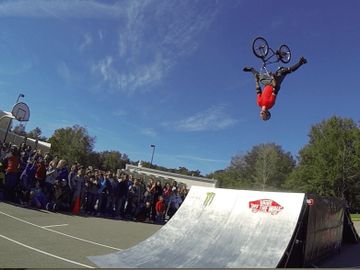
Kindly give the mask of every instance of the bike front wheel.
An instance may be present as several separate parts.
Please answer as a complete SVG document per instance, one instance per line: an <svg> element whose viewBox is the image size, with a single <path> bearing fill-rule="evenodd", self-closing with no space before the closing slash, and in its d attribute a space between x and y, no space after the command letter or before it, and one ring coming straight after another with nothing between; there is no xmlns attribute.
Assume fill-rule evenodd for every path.
<svg viewBox="0 0 360 270"><path fill-rule="evenodd" d="M282 44L278 50L278 57L280 61L286 64L291 60L291 52L288 46L284 44L283 45Z"/></svg>
<svg viewBox="0 0 360 270"><path fill-rule="evenodd" d="M254 53L256 57L264 59L267 55L269 51L269 47L267 41L262 37L256 37L253 42L252 46L253 52Z"/></svg>

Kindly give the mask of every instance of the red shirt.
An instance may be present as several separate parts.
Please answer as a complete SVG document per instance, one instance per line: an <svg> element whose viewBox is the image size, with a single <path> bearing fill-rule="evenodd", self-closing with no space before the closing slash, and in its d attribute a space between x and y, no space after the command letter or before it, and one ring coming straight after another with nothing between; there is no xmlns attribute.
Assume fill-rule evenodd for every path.
<svg viewBox="0 0 360 270"><path fill-rule="evenodd" d="M7 169L6 167L6 172L11 173L17 173L18 171L19 163L19 159L17 158L18 157L12 156L8 158Z"/></svg>
<svg viewBox="0 0 360 270"><path fill-rule="evenodd" d="M39 180L45 180L46 176L46 168L44 164L42 163L37 163L36 167L36 171L35 178Z"/></svg>
<svg viewBox="0 0 360 270"><path fill-rule="evenodd" d="M273 107L275 103L276 97L276 95L273 95L273 87L269 85L266 85L263 90L262 93L257 95L257 104L261 107L265 106L266 109L269 109Z"/></svg>
<svg viewBox="0 0 360 270"><path fill-rule="evenodd" d="M155 209L157 213L161 213L161 214L165 213L166 207L164 201L158 201L156 204Z"/></svg>

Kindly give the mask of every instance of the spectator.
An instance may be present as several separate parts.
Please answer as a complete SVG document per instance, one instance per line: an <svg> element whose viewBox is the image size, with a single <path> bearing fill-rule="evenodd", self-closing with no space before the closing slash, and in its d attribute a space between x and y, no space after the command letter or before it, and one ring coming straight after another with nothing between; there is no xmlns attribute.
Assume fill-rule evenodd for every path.
<svg viewBox="0 0 360 270"><path fill-rule="evenodd" d="M67 179L63 179L60 181L56 181L54 186L55 200L53 207L54 212L55 211L68 211L70 210L71 192L69 187L67 183Z"/></svg>
<svg viewBox="0 0 360 270"><path fill-rule="evenodd" d="M40 186L40 188L44 188L46 176L46 170L45 163L44 159L40 156L37 157L36 167L35 178L36 182L38 182Z"/></svg>
<svg viewBox="0 0 360 270"><path fill-rule="evenodd" d="M15 202L16 198L15 194L18 181L18 171L20 163L20 159L19 155L18 150L16 146L12 146L10 150L10 153L6 156L4 160L5 168L5 188L7 195L7 199L10 201Z"/></svg>
<svg viewBox="0 0 360 270"><path fill-rule="evenodd" d="M128 202L127 206L126 213L130 218L133 218L137 216L139 211L140 204L142 196L141 192L140 181L137 179L135 179L133 184L130 188L128 198Z"/></svg>
<svg viewBox="0 0 360 270"><path fill-rule="evenodd" d="M166 208L163 197L160 195L156 203L155 207L156 215L155 222L158 224L162 224L164 223L164 219L166 210Z"/></svg>
<svg viewBox="0 0 360 270"><path fill-rule="evenodd" d="M164 187L163 189L163 193L164 201L166 205L167 206L169 202L170 195L172 194L172 189L170 185L171 184L167 182Z"/></svg>
<svg viewBox="0 0 360 270"><path fill-rule="evenodd" d="M29 159L25 167L20 176L19 188L21 193L20 200L24 200L28 201L28 196L31 189L35 187L35 178L36 168L36 164L33 158L29 158Z"/></svg>
<svg viewBox="0 0 360 270"><path fill-rule="evenodd" d="M175 187L177 189L178 188L178 184L177 181L173 180L171 185L172 191Z"/></svg>
<svg viewBox="0 0 360 270"><path fill-rule="evenodd" d="M67 164L66 160L63 159L59 161L56 168L57 172L56 180L62 181L64 179L68 180L68 175L69 173L66 164Z"/></svg>
<svg viewBox="0 0 360 270"><path fill-rule="evenodd" d="M74 179L76 176L78 172L77 165L75 165L75 164L71 166L70 171L67 178L68 182L68 184L71 190L73 190L74 186L75 186Z"/></svg>
<svg viewBox="0 0 360 270"><path fill-rule="evenodd" d="M149 193L153 196L152 197L151 202L152 200L152 203L154 198L153 198L155 191L155 189L156 185L154 180L150 178L149 181L148 185L147 185Z"/></svg>
<svg viewBox="0 0 360 270"><path fill-rule="evenodd" d="M180 188L179 192L180 198L181 196L182 201L184 201L188 193L188 190L185 184L183 184Z"/></svg>
<svg viewBox="0 0 360 270"><path fill-rule="evenodd" d="M85 177L84 179L85 174L85 170L83 168L79 168L77 172L77 175L74 177L73 182L72 196L71 207L73 210L74 205L77 201L77 200L81 201L81 195L83 191L85 184Z"/></svg>
<svg viewBox="0 0 360 270"><path fill-rule="evenodd" d="M51 155L48 153L46 153L44 157L45 165L47 168L49 165L49 164L52 160Z"/></svg>
<svg viewBox="0 0 360 270"><path fill-rule="evenodd" d="M108 184L107 186L106 180L104 176L104 172L102 171L100 171L98 175L98 181L97 188L98 186L97 195L97 202L96 200L97 208L97 214L100 215L104 214L107 202L108 188Z"/></svg>
<svg viewBox="0 0 360 270"><path fill-rule="evenodd" d="M168 207L167 214L169 217L170 218L174 215L179 208L182 203L182 201L181 197L178 193L178 192L177 188L173 187L172 190L172 194L169 199L169 203Z"/></svg>
<svg viewBox="0 0 360 270"><path fill-rule="evenodd" d="M86 203L86 207L85 207L87 215L88 214L94 214L95 212L95 207L97 192L97 181L94 175L90 174L89 180L87 183Z"/></svg>
<svg viewBox="0 0 360 270"><path fill-rule="evenodd" d="M129 181L129 177L128 175L124 173L121 177L121 181L119 183L119 191L118 198L119 196L118 205L118 213L117 213L120 218L124 218L125 216L125 209L128 197L128 193L129 189L128 185Z"/></svg>
<svg viewBox="0 0 360 270"><path fill-rule="evenodd" d="M135 217L136 222L137 221L146 222L150 222L151 220L151 203L148 201L147 200L144 204L144 201L141 201L139 205L139 209Z"/></svg>
<svg viewBox="0 0 360 270"><path fill-rule="evenodd" d="M156 212L155 208L158 200L160 196L162 196L163 189L162 188L161 183L160 181L156 181L155 185L153 189L154 190L153 193L153 212L156 213ZM155 214L154 217L152 218L155 218Z"/></svg>
<svg viewBox="0 0 360 270"><path fill-rule="evenodd" d="M109 216L113 216L115 215L116 205L115 207L117 193L118 189L118 181L117 181L113 178L113 174L111 171L107 171L105 175L106 184L107 196L106 203L105 214Z"/></svg>
<svg viewBox="0 0 360 270"><path fill-rule="evenodd" d="M46 173L45 185L44 192L47 197L49 201L53 200L53 188L55 181L57 177L57 172L56 168L57 166L56 161L55 159L50 162L48 167Z"/></svg>
<svg viewBox="0 0 360 270"><path fill-rule="evenodd" d="M46 197L41 188L39 182L35 182L35 187L31 189L29 197L29 205L40 209L45 209L46 206L48 202Z"/></svg>
<svg viewBox="0 0 360 270"><path fill-rule="evenodd" d="M113 180L112 185L113 208L113 212L112 214L114 218L119 217L120 197L119 198L120 190L120 183L122 180L122 174L118 172L117 172Z"/></svg>
<svg viewBox="0 0 360 270"><path fill-rule="evenodd" d="M144 193L144 201L147 201L151 203L152 205L153 200L153 196L150 191L150 187L148 186L146 186L146 191Z"/></svg>

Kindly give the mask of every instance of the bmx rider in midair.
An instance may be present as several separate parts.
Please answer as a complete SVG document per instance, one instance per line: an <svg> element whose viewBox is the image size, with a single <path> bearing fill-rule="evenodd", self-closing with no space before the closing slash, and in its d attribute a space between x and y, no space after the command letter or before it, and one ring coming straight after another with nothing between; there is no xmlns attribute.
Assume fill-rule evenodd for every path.
<svg viewBox="0 0 360 270"><path fill-rule="evenodd" d="M271 115L270 110L275 104L276 98L278 93L280 89L281 84L285 77L292 72L296 71L302 65L307 63L307 60L303 57L301 57L298 62L294 65L290 67L281 67L274 73L270 72L269 74L262 74L257 71L252 67L246 67L242 70L246 72L251 72L255 77L256 84L257 102L261 109L260 113L260 117L265 121L270 119ZM265 86L262 90L259 83L262 82Z"/></svg>

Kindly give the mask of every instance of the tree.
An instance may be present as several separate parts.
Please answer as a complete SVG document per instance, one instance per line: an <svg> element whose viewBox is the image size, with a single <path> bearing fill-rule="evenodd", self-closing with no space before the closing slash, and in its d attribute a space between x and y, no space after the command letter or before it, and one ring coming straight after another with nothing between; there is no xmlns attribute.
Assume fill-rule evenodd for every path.
<svg viewBox="0 0 360 270"><path fill-rule="evenodd" d="M126 164L126 160L123 159L123 155L120 152L116 151L105 151L100 153L100 157L102 162L102 168L105 170L110 170L115 172L118 169L124 169Z"/></svg>
<svg viewBox="0 0 360 270"><path fill-rule="evenodd" d="M254 168L252 177L256 186L264 190L271 180L273 180L273 186L277 186L276 182L278 182L278 177L276 169L277 169L277 165L279 161L279 154L278 156L276 148L269 144L263 144L257 147L259 148L255 152L257 156L253 165L253 169Z"/></svg>
<svg viewBox="0 0 360 270"><path fill-rule="evenodd" d="M271 143L266 144L261 144L253 147L244 158L244 177L251 180L251 184L254 188L264 190L277 190L281 189L282 185L295 166L295 161L289 152L285 153L281 146Z"/></svg>
<svg viewBox="0 0 360 270"><path fill-rule="evenodd" d="M93 166L95 168L101 168L102 164L101 155L99 152L96 152L92 151L86 155L86 160L84 161L84 165L89 166Z"/></svg>
<svg viewBox="0 0 360 270"><path fill-rule="evenodd" d="M38 127L35 128L27 133L27 137L32 138L36 140L38 140L40 137L42 133L42 130Z"/></svg>
<svg viewBox="0 0 360 270"><path fill-rule="evenodd" d="M92 153L93 148L95 140L95 137L91 137L88 132L85 128L78 125L73 125L75 126L71 127L57 129L49 140L51 144L51 154L54 156L58 156L62 159L66 159L70 163L78 162L82 164L87 164L89 154Z"/></svg>
<svg viewBox="0 0 360 270"><path fill-rule="evenodd" d="M125 163L125 165L131 162L130 161L130 160L127 154L123 153L121 158Z"/></svg>
<svg viewBox="0 0 360 270"><path fill-rule="evenodd" d="M331 118L313 126L312 127L309 134L309 143L302 148L299 153L299 163L298 165L286 183L287 188L297 191L313 192L325 196L334 196L347 199L350 205L354 206L359 203L356 197L360 190L359 182L360 178L360 129L353 120L334 116Z"/></svg>
<svg viewBox="0 0 360 270"><path fill-rule="evenodd" d="M17 125L13 128L13 132L18 135L22 136L26 136L27 135L25 129L25 125L22 123L21 123Z"/></svg>
<svg viewBox="0 0 360 270"><path fill-rule="evenodd" d="M217 171L206 176L209 178L216 179L217 181L217 186L221 188L243 189L249 189L251 188L248 181L242 177L241 173L242 172L233 168L229 167L228 169L222 170Z"/></svg>
<svg viewBox="0 0 360 270"><path fill-rule="evenodd" d="M285 153L280 146L273 143L263 144L255 146L248 152L244 155L237 155L232 158L230 166L226 170L209 175L219 180L219 187L251 189L272 190L277 190L281 189L283 184L288 176L292 171L295 165L295 161L289 152Z"/></svg>
<svg viewBox="0 0 360 270"><path fill-rule="evenodd" d="M154 164L150 164L152 163L146 161L142 161L142 166L146 168L149 168L162 171L174 173L191 176L199 177L203 177L203 176L199 170L196 170L192 171L188 169L185 167L180 167L177 169L172 168L168 168ZM137 162L133 163L136 165L139 163ZM126 162L129 163L129 160ZM128 160L127 156L126 157Z"/></svg>

